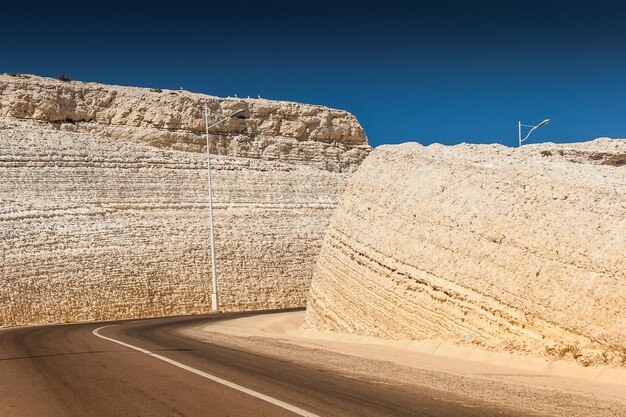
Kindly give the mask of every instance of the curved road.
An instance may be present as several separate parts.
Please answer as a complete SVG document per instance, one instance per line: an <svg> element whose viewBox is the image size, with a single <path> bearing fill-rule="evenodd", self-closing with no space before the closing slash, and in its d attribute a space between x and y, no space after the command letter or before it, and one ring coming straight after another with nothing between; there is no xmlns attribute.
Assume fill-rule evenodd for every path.
<svg viewBox="0 0 626 417"><path fill-rule="evenodd" d="M499 410L484 403L473 404L452 395L417 386L376 379L361 380L330 372L322 366L308 366L247 351L191 339L180 334L181 329L216 320L224 320L258 313L242 313L85 324L37 326L0 329L0 416L14 417L99 416L212 416L384 416L520 416L524 414L508 410Z"/></svg>

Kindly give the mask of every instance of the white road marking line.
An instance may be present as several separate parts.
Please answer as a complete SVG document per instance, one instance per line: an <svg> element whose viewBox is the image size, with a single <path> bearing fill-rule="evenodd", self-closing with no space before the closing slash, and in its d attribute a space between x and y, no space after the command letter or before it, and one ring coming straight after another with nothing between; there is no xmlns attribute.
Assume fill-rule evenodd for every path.
<svg viewBox="0 0 626 417"><path fill-rule="evenodd" d="M99 327L92 332L95 336L140 352L200 376L252 396L270 403L304 417L321 417L317 415L269 396L228 381L213 375L199 370L150 351L109 337L100 334L99 331L108 327L116 326L117 324Z"/></svg>

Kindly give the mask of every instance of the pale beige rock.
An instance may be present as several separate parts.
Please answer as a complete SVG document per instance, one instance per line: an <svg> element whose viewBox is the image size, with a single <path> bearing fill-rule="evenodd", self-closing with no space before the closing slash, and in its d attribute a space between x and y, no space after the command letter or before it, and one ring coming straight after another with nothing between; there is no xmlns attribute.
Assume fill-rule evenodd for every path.
<svg viewBox="0 0 626 417"><path fill-rule="evenodd" d="M180 150L202 152L205 147L203 107L206 103L211 111L226 115L240 109L246 109L245 119L232 119L210 130L212 151L224 155L296 162L320 167L332 171L353 172L370 150L364 131L354 116L347 112L320 106L262 99L221 98L178 90L167 90L114 86L74 81L67 82L30 75L9 76L0 74L0 116L49 122L49 127L66 131L89 132L101 136Z"/></svg>
<svg viewBox="0 0 626 417"><path fill-rule="evenodd" d="M319 329L396 339L404 339L479 347L496 351L519 352L556 359L574 359L585 365L626 366L626 140L599 139L588 143L530 145L514 149L498 145L422 146L416 143L376 148L349 182L324 242L315 272L307 308L306 325Z"/></svg>
<svg viewBox="0 0 626 417"><path fill-rule="evenodd" d="M58 81L31 76L10 77L0 75L0 325L123 318L209 312L210 264L208 257L207 185L202 105L206 101L216 110L227 113L236 108L248 108L248 117L212 131L212 148L221 154L212 159L219 284L223 311L303 306L314 263L330 218L350 173L369 150L363 131L350 113L318 106L263 100L220 99L196 94ZM304 127L280 130L285 120ZM262 127L271 121L277 130Z"/></svg>

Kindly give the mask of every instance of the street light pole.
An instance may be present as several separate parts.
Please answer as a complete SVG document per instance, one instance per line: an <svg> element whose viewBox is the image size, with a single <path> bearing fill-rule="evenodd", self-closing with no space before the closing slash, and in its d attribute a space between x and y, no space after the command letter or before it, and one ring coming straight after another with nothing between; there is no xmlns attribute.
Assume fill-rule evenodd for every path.
<svg viewBox="0 0 626 417"><path fill-rule="evenodd" d="M550 122L550 119L546 119L537 125L525 125L521 123L521 121L518 122L518 133L519 145L517 146L521 147L523 142L528 139L528 138L533 131L538 128L544 126ZM531 128L527 135L522 139L522 127L529 127Z"/></svg>
<svg viewBox="0 0 626 417"><path fill-rule="evenodd" d="M206 138L207 158L208 195L208 201L209 205L208 210L210 229L210 244L211 266L211 309L214 313L219 311L219 304L217 280L216 260L215 253L214 225L213 216L212 188L211 173L211 162L209 136L209 128L216 126L231 118L242 114L245 110L241 109L234 112L228 116L210 125L208 122L208 108L205 103L204 108Z"/></svg>

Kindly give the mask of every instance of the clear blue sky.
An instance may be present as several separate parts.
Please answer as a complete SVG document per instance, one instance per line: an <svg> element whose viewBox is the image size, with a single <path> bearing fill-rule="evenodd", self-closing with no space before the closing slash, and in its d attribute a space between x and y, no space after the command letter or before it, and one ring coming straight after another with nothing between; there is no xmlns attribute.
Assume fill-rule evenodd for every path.
<svg viewBox="0 0 626 417"><path fill-rule="evenodd" d="M599 136L626 137L626 7L619 2L589 1L445 1L417 2L380 1L239 1L59 2L0 1L0 72L22 72L50 76L66 73L73 79L127 85L184 89L221 96L236 95L308 102L344 109L356 115L364 127L372 145L410 141L425 143L498 142L513 146L517 141L517 120L532 124L551 117L553 123L535 132L533 141L572 141L592 139Z"/></svg>

